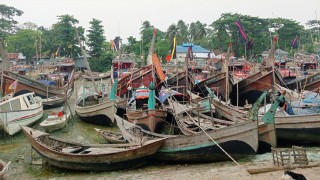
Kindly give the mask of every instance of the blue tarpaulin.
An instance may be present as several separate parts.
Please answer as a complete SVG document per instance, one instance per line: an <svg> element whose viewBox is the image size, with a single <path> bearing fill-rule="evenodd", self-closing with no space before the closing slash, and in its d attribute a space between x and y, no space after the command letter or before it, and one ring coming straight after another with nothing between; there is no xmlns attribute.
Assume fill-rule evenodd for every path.
<svg viewBox="0 0 320 180"><path fill-rule="evenodd" d="M46 85L51 86L56 86L56 82L54 81L42 80L38 80L36 81Z"/></svg>

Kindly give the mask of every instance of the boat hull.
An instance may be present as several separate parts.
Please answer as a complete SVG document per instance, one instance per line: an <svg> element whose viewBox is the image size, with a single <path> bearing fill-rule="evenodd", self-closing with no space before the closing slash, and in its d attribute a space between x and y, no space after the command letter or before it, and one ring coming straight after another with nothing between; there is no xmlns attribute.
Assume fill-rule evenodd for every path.
<svg viewBox="0 0 320 180"><path fill-rule="evenodd" d="M151 110L133 111L134 112L127 111L127 115L128 121L134 124L136 124L140 126L146 130L153 132L155 132L156 129L159 129L159 125L163 122L164 122L167 116L167 111L165 110L161 110L155 109L157 110Z"/></svg>
<svg viewBox="0 0 320 180"><path fill-rule="evenodd" d="M320 114L307 114L303 115L277 116L274 117L276 133L277 140L290 140L300 142L305 142L320 143ZM242 118L247 116L247 111L236 110L236 108L232 108L215 102L214 104L217 112L222 116L228 119L233 120L242 117ZM264 128L265 125L262 121L262 117L263 116L259 115L259 132L261 136L264 132L264 137L260 138L260 140L264 141L271 138L273 136L272 127ZM275 141L273 140L266 143L275 146Z"/></svg>
<svg viewBox="0 0 320 180"><path fill-rule="evenodd" d="M76 104L75 110L77 115L81 118L80 119L86 122L95 124L104 125L109 125L113 124L114 120L115 107L113 101L106 100L98 104L82 107Z"/></svg>
<svg viewBox="0 0 320 180"><path fill-rule="evenodd" d="M74 170L91 171L108 171L131 168L135 167L142 164L146 162L145 160L155 153L161 146L163 142L163 139L156 141L148 142L148 141L143 144L143 146L133 146L130 148L121 150L113 148L107 145L84 145L68 142L64 142L51 137L46 133L38 135L39 131L34 130L30 128L23 127L24 134L34 150L42 156L42 158L50 164L57 167L62 168ZM57 150L52 145L59 145L63 148L70 147L83 147L88 148L87 150L78 152L65 152ZM98 151L94 151L93 149L98 149ZM110 149L105 149L109 147Z"/></svg>
<svg viewBox="0 0 320 180"><path fill-rule="evenodd" d="M190 135L180 135L176 136L172 135L163 135L150 132L150 134L161 137L167 137L160 150L156 153L155 158L162 161L191 162L212 162L230 160L221 150L216 144L217 143L223 147L226 152L234 158L241 158L247 156L253 155L257 152L258 146L258 128L257 122L251 121L237 124L223 128L214 130L206 131L206 133L201 133ZM135 125L115 115L115 117L117 124L123 135L127 140L132 142L139 141L140 137L128 131L131 128ZM235 148L234 144L242 148Z"/></svg>

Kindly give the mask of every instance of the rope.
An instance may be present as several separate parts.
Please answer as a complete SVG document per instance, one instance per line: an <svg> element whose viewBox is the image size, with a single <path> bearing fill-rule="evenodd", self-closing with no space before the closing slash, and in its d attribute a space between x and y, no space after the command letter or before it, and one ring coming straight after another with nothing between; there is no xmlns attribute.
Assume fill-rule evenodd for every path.
<svg viewBox="0 0 320 180"><path fill-rule="evenodd" d="M210 139L211 140L227 155L240 169L244 170L247 175L251 176L249 172L243 167L234 159L215 141L199 124L198 126L198 123L194 121L194 119L186 110L185 112L191 119L194 123L196 125L207 135ZM171 97L175 98L174 96Z"/></svg>

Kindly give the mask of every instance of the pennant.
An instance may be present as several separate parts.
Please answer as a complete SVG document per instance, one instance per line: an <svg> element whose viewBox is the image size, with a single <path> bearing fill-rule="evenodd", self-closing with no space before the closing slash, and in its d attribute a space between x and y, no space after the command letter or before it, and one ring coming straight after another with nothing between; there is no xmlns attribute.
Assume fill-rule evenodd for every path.
<svg viewBox="0 0 320 180"><path fill-rule="evenodd" d="M118 35L112 42L112 49L116 52L118 52L120 49L120 38Z"/></svg>
<svg viewBox="0 0 320 180"><path fill-rule="evenodd" d="M298 48L298 44L297 37L296 37L292 40L291 45L293 49L297 49Z"/></svg>
<svg viewBox="0 0 320 180"><path fill-rule="evenodd" d="M9 90L15 90L17 87L17 82L19 81L15 80L9 87Z"/></svg>
<svg viewBox="0 0 320 180"><path fill-rule="evenodd" d="M240 42L247 43L248 42L248 38L245 33L245 31L242 24L241 24L240 20L236 20L238 21L235 21L235 23L239 30Z"/></svg>
<svg viewBox="0 0 320 180"><path fill-rule="evenodd" d="M247 46L247 50L249 50L253 48L254 40L250 40L252 41L248 41L246 48Z"/></svg>
<svg viewBox="0 0 320 180"><path fill-rule="evenodd" d="M171 46L171 59L176 59L176 36L174 33L174 35Z"/></svg>
<svg viewBox="0 0 320 180"><path fill-rule="evenodd" d="M168 54L168 56L167 54L165 58L166 60L168 63L171 59L171 54Z"/></svg>

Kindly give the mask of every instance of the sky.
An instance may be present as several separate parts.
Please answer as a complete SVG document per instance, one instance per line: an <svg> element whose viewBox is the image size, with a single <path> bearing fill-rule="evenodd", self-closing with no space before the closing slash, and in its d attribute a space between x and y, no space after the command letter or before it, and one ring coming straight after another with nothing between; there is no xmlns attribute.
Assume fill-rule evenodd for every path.
<svg viewBox="0 0 320 180"><path fill-rule="evenodd" d="M11 6L23 11L25 13L20 17L14 17L19 23L32 22L47 29L58 21L57 16L66 14L73 15L75 19L79 20L79 25L88 30L90 26L89 22L94 18L102 21L104 27L106 39L109 40L113 39L117 36L121 36L124 41L130 36L140 39L140 30L142 23L147 20L154 26L162 31L166 31L171 24L176 24L179 20L183 20L187 24L198 21L209 25L220 17L222 13L237 13L262 18L275 18L279 17L294 20L303 25L309 20L316 19L320 20L320 0L0 0L0 4Z"/></svg>

